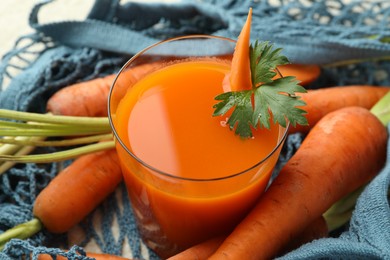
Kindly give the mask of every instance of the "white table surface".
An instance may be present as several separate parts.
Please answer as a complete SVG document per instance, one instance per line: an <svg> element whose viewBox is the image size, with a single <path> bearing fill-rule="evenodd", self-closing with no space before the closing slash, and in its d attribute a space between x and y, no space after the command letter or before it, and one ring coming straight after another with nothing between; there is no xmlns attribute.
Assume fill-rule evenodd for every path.
<svg viewBox="0 0 390 260"><path fill-rule="evenodd" d="M33 31L28 24L28 17L33 6L40 1L34 0L1 0L0 7L0 56L3 56L5 52L11 48L17 38L22 35ZM94 1L92 0L57 0L43 8L39 18L41 22L59 21L69 19L83 19L88 13Z"/></svg>

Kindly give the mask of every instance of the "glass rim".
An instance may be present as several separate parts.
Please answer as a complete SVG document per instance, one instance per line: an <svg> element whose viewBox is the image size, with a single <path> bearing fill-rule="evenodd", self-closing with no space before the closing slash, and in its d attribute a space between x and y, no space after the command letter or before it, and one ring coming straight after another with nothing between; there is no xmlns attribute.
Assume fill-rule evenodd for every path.
<svg viewBox="0 0 390 260"><path fill-rule="evenodd" d="M280 147L286 139L288 134L288 130L290 126L290 122L286 119L287 123L282 136L278 141L274 148L263 158L258 162L251 166L239 172L224 176L220 177L210 178L192 178L180 176L175 175L161 170L147 163L130 151L130 150L124 143L116 130L111 113L111 98L116 82L118 78L125 69L135 60L140 56L149 50L159 45L170 42L184 39L201 38L208 38L220 40L224 40L232 42L237 42L234 40L229 38L218 36L196 34L198 35L193 35L181 36L159 41L145 48L137 53L128 60L121 68L116 75L111 85L108 96L108 115L109 123L113 132L115 138L115 142L119 142L122 148L134 159L143 166L152 171L167 177L175 179L196 182L203 182L224 180L232 178L246 173L259 166L269 159ZM278 70L276 71L283 77Z"/></svg>

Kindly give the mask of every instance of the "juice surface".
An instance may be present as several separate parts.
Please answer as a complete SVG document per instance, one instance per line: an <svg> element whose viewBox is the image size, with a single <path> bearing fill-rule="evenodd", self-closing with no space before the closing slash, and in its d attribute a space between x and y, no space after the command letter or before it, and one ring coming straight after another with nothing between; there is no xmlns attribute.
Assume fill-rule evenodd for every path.
<svg viewBox="0 0 390 260"><path fill-rule="evenodd" d="M230 69L228 63L210 59L175 63L149 74L135 84L121 101L116 112L115 123L118 134L129 149L144 162L151 166L174 176L196 179L205 179L226 177L248 169L266 157L275 147L279 139L279 126L274 126L269 130L255 131L254 138L244 140L237 136L225 126L226 118L212 117L215 96L223 92L223 82ZM117 148L122 164L124 177L141 234L145 242L161 256L165 258L193 245L215 236L228 233L248 212L265 189L278 156L278 151L263 164L237 176L216 181L195 181L169 177L154 172L130 157L118 143Z"/></svg>
<svg viewBox="0 0 390 260"><path fill-rule="evenodd" d="M142 81L138 82L121 102L117 115L120 134L122 139L134 154L147 164L169 174L188 178L205 179L223 177L240 172L256 164L272 151L277 141L276 136L279 132L266 130L256 131L253 139L243 140L227 129L226 118L212 117L215 96L223 92L222 82L230 69L228 64L209 60L211 61L191 61L174 64L166 67L145 77Z"/></svg>

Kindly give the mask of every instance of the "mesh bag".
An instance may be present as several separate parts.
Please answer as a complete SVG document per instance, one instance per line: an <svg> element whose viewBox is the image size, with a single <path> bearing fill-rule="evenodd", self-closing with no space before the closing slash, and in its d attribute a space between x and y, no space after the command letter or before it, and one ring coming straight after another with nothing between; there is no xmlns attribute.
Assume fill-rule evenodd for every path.
<svg viewBox="0 0 390 260"><path fill-rule="evenodd" d="M38 15L42 7L52 2L48 0L38 4L32 9L29 22L35 33L22 36L2 59L0 66L0 108L45 113L46 102L51 95L61 88L74 83L117 72L127 59L142 49L162 39L191 34L208 34L236 38L245 20L249 7L253 7L252 38L270 41L282 48L284 53L293 63L322 64L322 75L308 88L319 88L327 86L363 84L389 86L390 63L386 60L390 53L390 46L387 42L390 32L389 24L390 2L386 1L294 0L212 0L175 2L171 4L161 3L122 2L117 0L96 0L86 19L82 21L67 21L45 24L38 23ZM10 241L0 253L0 259L36 259L39 253L60 254L71 259L89 259L83 255L85 250L93 247L107 253L142 259L159 259L141 241L135 225L125 187L122 185L110 196L76 228L83 238L74 238L75 230L62 235L55 235L43 230L29 239ZM54 163L43 166L34 164L17 165L0 176L0 232L31 219L33 203L37 195L59 171L61 165ZM386 235L360 246L364 233L360 224L355 224L352 229L331 241L325 239L280 258L290 259L347 258L366 257L382 259L390 258L388 247L390 240ZM363 194L360 205L373 196L385 213L380 219L373 219L364 215L370 226L376 226L380 220L389 219L387 197L389 170L387 166L374 182L373 187ZM275 172L289 159L299 146L304 136L296 134L289 136ZM352 219L352 223L360 223L361 213L367 211L360 206ZM390 223L380 223L382 234L390 234Z"/></svg>

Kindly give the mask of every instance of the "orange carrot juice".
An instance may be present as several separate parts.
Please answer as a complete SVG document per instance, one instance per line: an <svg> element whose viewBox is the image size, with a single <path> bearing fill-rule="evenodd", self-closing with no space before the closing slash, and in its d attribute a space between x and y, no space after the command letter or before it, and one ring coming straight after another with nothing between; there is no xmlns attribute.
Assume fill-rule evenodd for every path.
<svg viewBox="0 0 390 260"><path fill-rule="evenodd" d="M285 133L285 129L273 124L270 130L264 129L254 131L253 138L243 139L236 135L226 127L226 118L212 116L215 96L223 92L223 82L230 69L230 61L214 58L197 58L171 62L160 68L149 73L131 87L120 101L115 113L114 122L114 131L118 140L117 149L122 165L124 177L140 232L147 245L164 258L193 245L215 236L226 234L242 219L265 189L279 154Z"/></svg>

